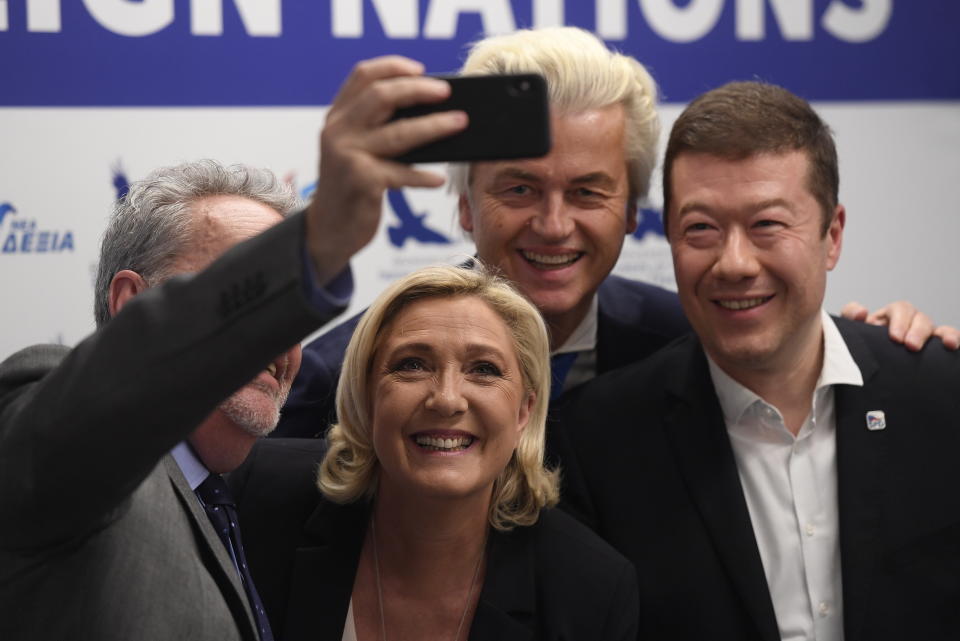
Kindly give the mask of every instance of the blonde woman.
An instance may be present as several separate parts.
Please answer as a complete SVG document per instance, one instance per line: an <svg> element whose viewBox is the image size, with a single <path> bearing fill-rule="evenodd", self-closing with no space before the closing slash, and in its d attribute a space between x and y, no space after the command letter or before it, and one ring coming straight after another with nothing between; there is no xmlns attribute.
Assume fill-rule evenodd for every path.
<svg viewBox="0 0 960 641"><path fill-rule="evenodd" d="M384 640L425 639L634 639L637 632L637 587L633 567L593 534L556 509L558 474L542 465L550 377L546 328L536 309L503 280L478 269L439 267L420 270L394 284L366 311L347 349L337 395L338 422L325 441L280 439L262 443L232 481L239 495L247 556L277 638Z"/></svg>

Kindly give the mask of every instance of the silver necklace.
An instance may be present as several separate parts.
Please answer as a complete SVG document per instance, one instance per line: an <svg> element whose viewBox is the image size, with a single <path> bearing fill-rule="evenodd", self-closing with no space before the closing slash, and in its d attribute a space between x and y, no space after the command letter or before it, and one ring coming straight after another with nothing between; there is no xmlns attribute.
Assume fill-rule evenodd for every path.
<svg viewBox="0 0 960 641"><path fill-rule="evenodd" d="M385 622L381 576L376 531L375 518L371 513L371 534L373 538L373 546L376 582L379 610L381 641L387 641L385 626ZM465 604L453 641L458 641L470 604L484 554L486 545L486 537L483 545L474 570Z"/></svg>

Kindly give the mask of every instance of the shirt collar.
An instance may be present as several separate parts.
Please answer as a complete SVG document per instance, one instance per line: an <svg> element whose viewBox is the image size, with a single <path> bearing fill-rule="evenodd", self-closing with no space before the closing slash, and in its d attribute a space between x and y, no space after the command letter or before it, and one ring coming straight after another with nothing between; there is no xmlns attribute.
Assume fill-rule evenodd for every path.
<svg viewBox="0 0 960 641"><path fill-rule="evenodd" d="M737 423L746 411L755 403L762 400L759 396L732 378L725 372L707 355L708 364L711 377L725 420L727 424Z"/></svg>
<svg viewBox="0 0 960 641"><path fill-rule="evenodd" d="M824 355L821 372L816 385L815 392L823 388L840 384L863 386L863 380L861 372L853 358L833 320L825 311L821 310L821 322L823 331ZM727 424L738 422L746 411L756 402L765 402L762 398L732 378L725 372L707 355L710 374Z"/></svg>
<svg viewBox="0 0 960 641"><path fill-rule="evenodd" d="M209 476L210 472L200 460L186 441L182 441L174 447L171 454L183 474L191 489L194 490Z"/></svg>
<svg viewBox="0 0 960 641"><path fill-rule="evenodd" d="M591 351L595 349L597 339L598 317L598 296L594 294L591 301L591 304L584 318L563 345L553 351L551 355L555 355L565 353Z"/></svg>
<svg viewBox="0 0 960 641"><path fill-rule="evenodd" d="M862 373L852 356L832 318L825 311L821 310L821 315L824 334L824 361L820 377L817 383L817 388L833 385L843 384L863 387Z"/></svg>

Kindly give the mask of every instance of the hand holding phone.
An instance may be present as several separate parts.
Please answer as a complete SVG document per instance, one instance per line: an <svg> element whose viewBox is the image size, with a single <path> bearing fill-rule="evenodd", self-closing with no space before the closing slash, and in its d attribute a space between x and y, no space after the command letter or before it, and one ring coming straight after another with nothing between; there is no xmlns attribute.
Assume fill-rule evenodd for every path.
<svg viewBox="0 0 960 641"><path fill-rule="evenodd" d="M400 56L385 56L356 63L327 112L320 138L320 165L317 188L307 210L306 223L307 246L318 283L327 283L340 273L355 252L367 244L376 234L383 210L383 194L388 188L419 187L440 187L445 181L441 173L423 168L399 164L391 159L394 155L430 141L462 131L468 125L465 115L459 112L433 114L414 123L392 123L387 120L401 105L436 102L449 97L450 85L434 78L424 77L422 63Z"/></svg>

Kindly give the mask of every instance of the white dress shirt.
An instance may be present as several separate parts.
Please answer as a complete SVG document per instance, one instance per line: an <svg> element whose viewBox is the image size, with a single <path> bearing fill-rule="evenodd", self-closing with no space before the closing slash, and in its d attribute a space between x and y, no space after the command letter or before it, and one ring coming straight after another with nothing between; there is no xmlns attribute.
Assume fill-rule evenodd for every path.
<svg viewBox="0 0 960 641"><path fill-rule="evenodd" d="M730 377L708 358L711 376L720 402L774 607L781 638L785 641L843 641L843 616L836 464L836 421L833 385L843 384L863 386L862 375L830 316L821 311L825 357L812 400L812 408L795 438L787 428L779 410Z"/></svg>
<svg viewBox="0 0 960 641"><path fill-rule="evenodd" d="M200 460L186 441L181 441L171 450L171 454L184 476L192 491L196 491L197 487L209 476L210 472Z"/></svg>
<svg viewBox="0 0 960 641"><path fill-rule="evenodd" d="M563 389L566 390L590 380L596 376L596 367L597 355L596 350L598 326L598 296L594 294L587 314L563 345L551 352L551 356L564 353L579 352L564 381Z"/></svg>

